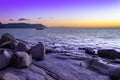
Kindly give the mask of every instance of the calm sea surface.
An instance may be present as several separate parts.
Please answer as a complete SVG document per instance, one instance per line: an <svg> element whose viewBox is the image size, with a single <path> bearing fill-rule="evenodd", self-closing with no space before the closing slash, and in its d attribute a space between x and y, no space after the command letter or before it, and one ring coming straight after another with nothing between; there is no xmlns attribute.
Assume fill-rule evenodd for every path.
<svg viewBox="0 0 120 80"><path fill-rule="evenodd" d="M56 43L61 44L67 44L76 45L85 46L90 47L88 46L95 48L112 48L120 50L120 29L88 29L72 28L48 28L44 30L28 29L0 29L0 35L1 35L6 32L13 34L14 36L20 39L26 40L27 41L33 44L38 42L40 41Z"/></svg>

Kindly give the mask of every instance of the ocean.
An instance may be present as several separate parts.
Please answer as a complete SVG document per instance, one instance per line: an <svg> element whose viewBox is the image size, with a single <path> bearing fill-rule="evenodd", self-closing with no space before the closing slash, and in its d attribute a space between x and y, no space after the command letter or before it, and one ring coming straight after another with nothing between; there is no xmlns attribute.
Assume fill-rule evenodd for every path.
<svg viewBox="0 0 120 80"><path fill-rule="evenodd" d="M11 33L13 35L17 38L27 41L32 44L36 44L36 43L41 41L44 42L52 43L56 43L60 45L61 44L71 45L85 47L91 47L97 49L105 48L110 49L115 49L120 51L120 30L119 28L117 29L112 28L106 29L101 28L101 29L94 28L94 29L77 28L76 28L47 28L43 30L29 29L0 29L0 36L5 33L8 32L6 33Z"/></svg>

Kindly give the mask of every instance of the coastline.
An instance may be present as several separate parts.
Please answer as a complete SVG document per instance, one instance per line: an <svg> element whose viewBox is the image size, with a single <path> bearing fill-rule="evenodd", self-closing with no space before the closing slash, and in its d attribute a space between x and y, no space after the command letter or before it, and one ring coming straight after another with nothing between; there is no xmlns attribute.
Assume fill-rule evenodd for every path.
<svg viewBox="0 0 120 80"><path fill-rule="evenodd" d="M11 54L12 52L12 56L20 51L22 51L22 52L18 54L24 53L24 55L31 54L33 58L31 62L27 65L28 64L29 60L29 58L26 60L28 60L24 65L19 64L22 62L17 63L15 62L17 65L13 65L7 65L0 70L0 76L4 77L6 73L11 73L7 76L9 77L16 78L12 76L10 75L13 75L17 77L17 80L27 80L25 79L33 80L31 79L40 80L82 80L109 80L119 79L119 73L115 73L118 72L119 72L120 68L119 69L120 63L118 59L120 57L115 55L120 55L120 53L115 50L111 49L103 49L96 52L95 49L94 49L90 47L83 47L79 46L75 47L70 45L68 46L66 45L62 46L59 44L52 43L48 43L38 42L37 44L30 46L29 47L30 43L19 39L14 39L16 38L12 35L8 33L4 33L5 37L4 38L2 34L1 40L3 41L3 39L6 42L1 42L0 44L0 51L2 54L4 51L1 52L1 50L4 50ZM10 39L15 40L14 43L16 44L11 43ZM44 58L42 59L36 60L37 57L41 58L42 57ZM23 67L21 68L20 68L17 66L18 64L20 67L20 65ZM35 54L39 55L40 56L35 56ZM23 48L19 46L24 46L24 48ZM26 57L22 56L24 57L22 58L28 58ZM0 61L3 59L1 57ZM17 55L15 56L19 56L21 55ZM20 58L16 58L16 60L18 59ZM6 53L6 52L4 53L5 55ZM107 55L107 56L105 55L106 53ZM0 67L2 66L1 64ZM26 67L23 66L25 66L26 64Z"/></svg>

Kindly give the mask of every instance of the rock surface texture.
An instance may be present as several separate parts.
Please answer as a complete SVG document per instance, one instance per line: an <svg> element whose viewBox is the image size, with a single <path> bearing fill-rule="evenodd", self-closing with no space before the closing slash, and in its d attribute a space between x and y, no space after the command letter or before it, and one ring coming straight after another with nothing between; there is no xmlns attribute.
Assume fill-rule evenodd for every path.
<svg viewBox="0 0 120 80"><path fill-rule="evenodd" d="M17 46L15 47L15 51L21 51L28 52L31 48L27 43L23 42L18 42Z"/></svg>
<svg viewBox="0 0 120 80"><path fill-rule="evenodd" d="M120 56L120 52L115 51L117 50L110 49L106 49L98 50L98 54L96 54L95 48L89 48L91 47L84 48L80 48L68 45L69 46L65 45L61 46L61 45L53 43L52 44L44 45L44 43L40 42L37 45L33 46L29 46L29 43L25 41L19 39L15 39L15 37L8 33L4 33L6 34L3 34L0 40L0 80L120 80ZM48 53L50 54L45 54Z"/></svg>
<svg viewBox="0 0 120 80"><path fill-rule="evenodd" d="M35 46L30 50L30 54L31 54L33 59L35 59L39 60L44 59L45 49L45 47L43 43L42 42L38 42L40 43Z"/></svg>
<svg viewBox="0 0 120 80"><path fill-rule="evenodd" d="M29 67L29 66L32 62L32 57L25 52L16 52L13 56L11 62L12 65L19 68Z"/></svg>
<svg viewBox="0 0 120 80"><path fill-rule="evenodd" d="M6 50L2 49L0 49L0 69L1 69L9 65L10 63L11 57L10 53Z"/></svg>
<svg viewBox="0 0 120 80"><path fill-rule="evenodd" d="M8 33L6 33L2 35L1 38L1 42L3 43L4 42L11 41L15 41L16 40L15 37Z"/></svg>
<svg viewBox="0 0 120 80"><path fill-rule="evenodd" d="M20 80L17 76L11 73L6 73L0 76L0 80Z"/></svg>
<svg viewBox="0 0 120 80"><path fill-rule="evenodd" d="M29 68L19 69L11 67L5 69L1 71L0 70L0 74L8 73L12 73L16 75L20 80L109 80L109 77L107 76L105 76L90 70L86 68L87 66L87 65L84 60L78 60L77 57L67 56L54 54L50 55L52 54L48 55L45 55L45 60L41 61L33 61L33 64L28 67Z"/></svg>
<svg viewBox="0 0 120 80"><path fill-rule="evenodd" d="M98 56L106 58L113 59L120 58L120 53L113 49L101 49L103 50L98 50Z"/></svg>

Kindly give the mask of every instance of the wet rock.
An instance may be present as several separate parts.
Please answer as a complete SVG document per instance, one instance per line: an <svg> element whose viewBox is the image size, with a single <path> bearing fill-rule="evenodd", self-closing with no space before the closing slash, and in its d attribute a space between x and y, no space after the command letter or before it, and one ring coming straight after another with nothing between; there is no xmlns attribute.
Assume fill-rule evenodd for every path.
<svg viewBox="0 0 120 80"><path fill-rule="evenodd" d="M0 74L7 73L12 73L19 77L20 80L109 80L109 77L105 75L102 75L90 70L87 68L85 67L87 66L86 62L83 61L85 60L83 60L74 59L79 57L70 58L73 56L67 56L55 54L46 54L45 56L45 60L41 61L34 61L33 59L33 64L32 64L27 68L19 69L12 67L8 67L1 71L0 70ZM62 57L60 58L57 57Z"/></svg>
<svg viewBox="0 0 120 80"><path fill-rule="evenodd" d="M31 48L29 45L29 44L23 42L19 42L15 48L16 53L18 51L28 52Z"/></svg>
<svg viewBox="0 0 120 80"><path fill-rule="evenodd" d="M6 49L7 51L11 56L12 57L13 56L15 52L14 51L10 49Z"/></svg>
<svg viewBox="0 0 120 80"><path fill-rule="evenodd" d="M17 76L11 73L6 73L2 75L1 74L0 80L20 80Z"/></svg>
<svg viewBox="0 0 120 80"><path fill-rule="evenodd" d="M116 68L112 69L109 71L111 80L120 80L120 68Z"/></svg>
<svg viewBox="0 0 120 80"><path fill-rule="evenodd" d="M50 48L46 48L46 54L50 53L54 53L55 51L54 50Z"/></svg>
<svg viewBox="0 0 120 80"><path fill-rule="evenodd" d="M95 54L95 52L93 48L89 47L84 47L86 48L79 48L79 50L85 50L85 53L90 54Z"/></svg>
<svg viewBox="0 0 120 80"><path fill-rule="evenodd" d="M40 43L36 45L30 50L29 54L31 54L33 59L35 59L39 60L44 59L45 49L45 47L43 43L42 42L38 42Z"/></svg>
<svg viewBox="0 0 120 80"><path fill-rule="evenodd" d="M17 41L9 41L2 43L0 46L2 48L15 49L15 48L17 45Z"/></svg>
<svg viewBox="0 0 120 80"><path fill-rule="evenodd" d="M66 56L66 57L63 55L64 56L60 55L61 58L57 58L60 56L56 54L51 54L53 55L49 54L51 55L45 55L45 60L41 61L33 61L33 64L40 68L43 68L47 74L51 76L56 80L109 80L108 78L104 76L97 73L93 72L90 70L86 69L86 65L84 61L80 60L82 61L75 59L70 59L70 56Z"/></svg>
<svg viewBox="0 0 120 80"><path fill-rule="evenodd" d="M113 68L111 67L108 65L107 66L107 62L106 64L103 60L95 59L91 59L88 63L88 68L92 70L97 72L98 73L108 75L109 73L109 69Z"/></svg>
<svg viewBox="0 0 120 80"><path fill-rule="evenodd" d="M1 49L0 50L0 69L4 68L9 65L11 59L11 55L9 54L7 50Z"/></svg>
<svg viewBox="0 0 120 80"><path fill-rule="evenodd" d="M103 50L98 50L98 56L100 57L112 59L120 58L120 53L113 49L101 49Z"/></svg>
<svg viewBox="0 0 120 80"><path fill-rule="evenodd" d="M38 67L32 64L27 68L19 69L18 68L10 67L3 69L5 70L0 71L0 75L4 74L5 73L11 73L18 77L20 80L55 80L55 79L47 74L44 70L44 69ZM11 78L10 80L12 80Z"/></svg>
<svg viewBox="0 0 120 80"><path fill-rule="evenodd" d="M15 41L16 39L14 36L8 33L4 33L1 37L1 42L3 43L4 42L11 41Z"/></svg>
<svg viewBox="0 0 120 80"><path fill-rule="evenodd" d="M85 53L90 54L95 54L95 52L93 48L88 47L86 48L85 49Z"/></svg>
<svg viewBox="0 0 120 80"><path fill-rule="evenodd" d="M16 52L13 56L11 62L11 64L15 67L21 68L28 67L29 67L32 62L32 58L30 54L29 56L26 52Z"/></svg>

